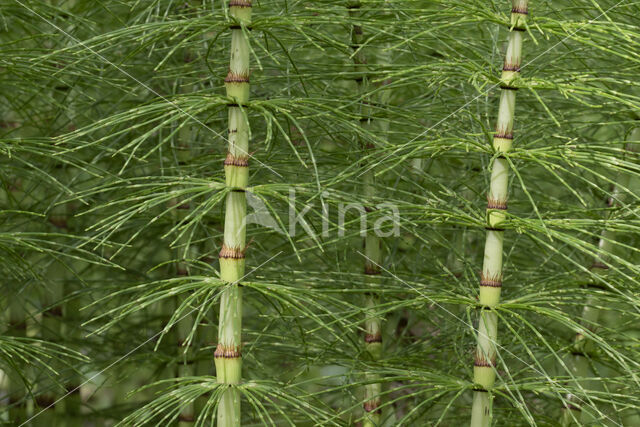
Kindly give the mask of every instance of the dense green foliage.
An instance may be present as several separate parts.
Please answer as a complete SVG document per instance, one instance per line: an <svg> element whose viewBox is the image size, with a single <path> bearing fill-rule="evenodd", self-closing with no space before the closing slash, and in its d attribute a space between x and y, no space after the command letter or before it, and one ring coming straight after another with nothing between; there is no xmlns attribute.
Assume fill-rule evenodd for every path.
<svg viewBox="0 0 640 427"><path fill-rule="evenodd" d="M497 320L495 384L489 388L493 425L640 425L640 163L635 145L640 108L640 3L630 0L530 0L520 76L509 84L517 89L513 150L501 154L493 149L503 66L511 22L511 0L254 1L250 28L229 15L228 1L0 0L0 263L2 282L0 349L0 420L8 425L160 425L212 425L228 387L241 399L242 425L351 425L366 422L362 404L380 402L380 425L468 425L474 392L473 372L480 308L479 285L484 253L491 169L500 155L509 172L500 302L491 310ZM218 381L214 363L222 295L241 288L220 275L226 201L242 193L224 180L229 138L229 107L247 122L239 127L250 132L246 241L246 267L242 279L242 380L236 385ZM251 99L239 105L224 91L233 31L250 45ZM360 213L366 211L370 237L376 223L384 237L363 245ZM372 353L366 334L380 319L383 345ZM365 265L381 274L365 274Z"/></svg>

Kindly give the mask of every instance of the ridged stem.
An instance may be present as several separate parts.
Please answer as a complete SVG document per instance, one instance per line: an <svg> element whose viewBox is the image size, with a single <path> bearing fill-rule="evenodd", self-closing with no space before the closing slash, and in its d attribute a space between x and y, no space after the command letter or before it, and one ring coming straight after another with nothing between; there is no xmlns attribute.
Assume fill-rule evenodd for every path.
<svg viewBox="0 0 640 427"><path fill-rule="evenodd" d="M218 383L224 384L228 387L223 393L217 409L217 426L222 427L240 426L241 422L240 392L233 386L240 383L242 363L241 349L242 303L242 290L239 282L245 274L246 222L246 199L245 190L248 184L249 132L249 124L244 106L249 100L250 49L246 32L250 29L252 8L251 1L243 0L230 0L229 5L230 16L233 20L231 47L230 69L225 81L227 95L233 102L228 109L229 118L228 153L224 163L226 182L229 191L226 197L226 205L223 246L220 252L220 271L221 279L228 284L221 293L218 342L214 356Z"/></svg>
<svg viewBox="0 0 640 427"><path fill-rule="evenodd" d="M490 426L492 421L492 399L491 390L495 384L496 368L498 317L494 310L499 303L503 273L503 253L504 233L503 224L506 218L508 194L508 180L509 166L505 155L512 149L516 92L517 88L512 85L520 73L523 32L525 31L528 11L528 0L512 0L512 8L510 33L501 76L501 92L496 129L493 140L493 148L496 155L491 167L491 175L486 214L486 236L483 266L480 283L479 302L481 307L478 324L473 380L476 388L473 396L471 423L471 427L483 427Z"/></svg>
<svg viewBox="0 0 640 427"><path fill-rule="evenodd" d="M585 377L589 376L590 370L589 354L592 350L592 344L584 333L578 332L574 338L571 355L568 364L574 379L571 384L576 388L583 388ZM598 254L590 270L596 277L607 274L608 267L608 254L615 250L615 232L606 229L601 232L601 236L598 242ZM566 399L561 418L561 425L565 427L572 425L577 425L581 422L589 421L589 415L583 410L585 406L583 401L576 395L568 393ZM603 310L598 307L598 296L589 296L585 302L581 317L584 328L591 329L601 317ZM608 207L613 207L620 204L625 197L620 188L628 188L632 180L630 174L622 174L616 180L617 185L613 187L611 196L607 202ZM633 143L640 141L640 128L636 128L631 134L626 148L629 152L634 151ZM601 287L597 280L592 286Z"/></svg>
<svg viewBox="0 0 640 427"><path fill-rule="evenodd" d="M382 318L374 312L379 303L380 297L373 289L365 294L364 302L365 312L364 327L365 331L364 342L365 356L372 361L378 361L382 354ZM366 282L371 289L379 286L380 267L382 260L381 240L371 225L371 221L367 221L367 229L363 244L365 257L364 272L367 278ZM381 399L382 385L379 381L379 375L372 373L366 373L364 379L367 383L364 387L363 409L364 415L362 423L363 427L376 427L381 425ZM361 26L354 24L352 28L351 40L354 51L353 61L357 84L361 95L365 94L369 87L367 57L362 47L364 40L364 34ZM363 175L362 194L368 199L375 197L375 172L372 168L365 164L366 171ZM366 99L360 105L360 124L365 130L373 127L373 109L370 100ZM348 6L350 17L355 18L360 16L362 5L360 1L349 1ZM367 206L368 215L373 211ZM388 128L388 122L382 125ZM371 148L368 144L363 149Z"/></svg>

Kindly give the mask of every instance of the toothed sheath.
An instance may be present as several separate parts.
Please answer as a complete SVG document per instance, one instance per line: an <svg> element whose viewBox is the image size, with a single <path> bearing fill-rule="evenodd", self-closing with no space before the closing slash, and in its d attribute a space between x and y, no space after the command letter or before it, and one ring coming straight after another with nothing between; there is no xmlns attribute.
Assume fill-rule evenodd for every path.
<svg viewBox="0 0 640 427"><path fill-rule="evenodd" d="M221 280L228 283L222 292L220 303L219 334L217 347L214 355L216 368L217 382L228 385L220 400L217 413L217 426L222 427L240 426L241 421L240 392L233 386L240 383L242 363L241 348L242 308L242 291L240 283L245 274L245 258L246 236L245 222L246 214L246 203L245 190L248 184L248 173L249 125L245 106L249 99L249 69L250 49L247 34L251 21L252 1L240 0L230 0L229 5L230 16L233 20L232 27L230 68L225 81L226 92L230 100L228 111L228 153L224 163L226 182L229 191L226 198L226 206L223 245L219 255Z"/></svg>
<svg viewBox="0 0 640 427"><path fill-rule="evenodd" d="M528 0L512 0L511 26L501 79L501 92L496 129L493 140L493 146L496 156L491 167L491 175L486 214L486 237L483 266L480 283L479 302L481 307L478 325L473 379L476 386L473 399L471 427L485 427L491 425L492 413L490 389L494 386L496 374L497 315L493 309L497 306L500 300L503 272L503 251L504 233L503 224L506 218L509 165L505 155L512 149L516 89L513 85L520 72L522 40L526 25Z"/></svg>

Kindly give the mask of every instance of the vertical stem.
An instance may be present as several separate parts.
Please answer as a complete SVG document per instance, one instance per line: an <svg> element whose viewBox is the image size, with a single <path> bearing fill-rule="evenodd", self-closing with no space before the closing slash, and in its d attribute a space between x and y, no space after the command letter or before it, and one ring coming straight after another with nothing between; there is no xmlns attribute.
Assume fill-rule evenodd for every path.
<svg viewBox="0 0 640 427"><path fill-rule="evenodd" d="M81 390L82 378L73 371L70 371L70 376L65 385L65 392L69 394L65 397L63 409L67 426L72 427L82 426L83 423ZM61 333L67 339L74 341L79 337L82 336L79 330L81 321L80 317L81 303L78 296L66 300L63 304L63 316L64 322ZM63 289L63 293L67 299L72 294L73 290L70 284L65 283Z"/></svg>
<svg viewBox="0 0 640 427"><path fill-rule="evenodd" d="M571 373L576 379L572 381L574 388L583 388L584 378L588 376L590 372L589 354L592 350L590 342L584 333L579 332L575 335L569 362ZM614 249L615 232L606 229L601 232L601 236L598 242L598 254L590 270L597 276L605 275L608 269L608 256ZM584 407L581 403L581 399L572 393L567 393L561 419L562 426L568 426L585 419L589 416L583 412ZM591 296L586 299L582 312L582 323L585 329L592 329L594 324L600 319L604 311L598 307L598 296ZM630 174L621 174L615 181L619 184L613 187L612 195L606 203L610 208L620 204L624 197L619 188L628 188L631 181ZM636 128L631 134L626 149L630 152L634 151L633 142L640 141L640 128ZM590 286L605 289L607 289L596 279Z"/></svg>
<svg viewBox="0 0 640 427"><path fill-rule="evenodd" d="M48 269L47 275L51 280L50 286L44 287L41 304L47 308L42 312L41 337L44 341L56 342L68 340L72 341L72 333L66 333L72 323L65 316L71 315L74 307L67 299L68 294L72 293L73 283L73 276L69 274L68 267L59 262L54 262ZM36 404L45 411L41 416L45 423L53 423L64 422L71 426L75 426L80 420L79 411L81 406L80 397L80 390L76 390L63 400L56 402L65 391L75 389L74 382L79 383L77 376L71 369L65 375L63 391L54 381L43 381L43 392L37 397ZM51 96L54 102L50 123L50 131L52 136L56 136L72 126L73 120L73 105L72 98L73 88L60 82L52 91ZM69 233L72 214L72 205L68 203L61 203L57 197L52 200L53 205L50 210L47 218L50 225L59 233ZM66 185L71 185L74 171L62 164L56 164L56 177ZM68 10L69 4L65 4L62 9Z"/></svg>
<svg viewBox="0 0 640 427"><path fill-rule="evenodd" d="M17 337L27 337L27 327L28 313L24 296L26 292L21 292L15 281L8 281L15 286L5 286L8 292L5 296L6 306L6 311L3 315L2 321L7 321L6 335ZM5 365L2 374L2 382L6 389L8 404L8 412L9 421L15 423L23 422L27 415L26 401L27 389L24 379L14 367ZM24 197L21 187L22 183L20 177L14 176L10 182L6 183L1 194L1 202L0 209L21 209L21 201ZM0 119L0 128L5 127L14 131L10 132L14 138L21 136L21 125L18 115L9 110L2 113ZM6 129L0 129L4 135Z"/></svg>
<svg viewBox="0 0 640 427"><path fill-rule="evenodd" d="M41 304L47 309L42 312L41 335L44 340L54 342L74 341L75 333L75 324L79 316L79 301L67 297L74 292L73 278L67 267L55 261L47 272L52 281L51 286L43 290L44 294ZM44 381L44 392L36 399L36 404L43 409L42 422L55 424L63 423L72 427L82 423L81 414L80 378L73 369L65 369L64 388L59 391L58 384L50 381ZM52 112L49 122L50 136L55 136L74 129L75 111L74 99L75 89L63 80L54 79L55 86L52 88L51 97L53 101ZM70 202L53 206L49 213L48 222L57 229L56 232L69 233L73 206ZM74 26L69 22L66 14L71 14L76 4L76 0L66 0L54 1L48 0L47 3L59 9L63 25L69 33L73 33ZM77 171L61 163L55 166L59 173L58 179L70 186ZM52 51L59 47L54 39L45 41L45 45ZM71 392L63 400L58 401L59 396ZM61 39L63 48L68 42L66 37ZM59 203L56 197L52 202Z"/></svg>
<svg viewBox="0 0 640 427"><path fill-rule="evenodd" d="M78 338L82 336L80 315L82 303L79 295L70 297L77 288L74 281L75 279L65 272L66 277L70 280L65 280L62 286L62 293L64 300L62 304L62 315L63 323L61 327L61 333L64 338L73 342L75 347L81 340ZM83 402L81 397L82 383L82 377L72 370L70 370L70 374L65 386L64 393L70 393L64 398L62 411L69 427L74 427L81 426L83 422L82 413ZM71 128L75 127L74 119L75 115L74 106L72 101L69 106L70 110L68 114ZM67 217L71 220L75 209L72 201L64 205L67 211ZM77 169L67 169L70 185L78 171ZM71 232L77 232L77 226L74 221L70 221L67 230Z"/></svg>
<svg viewBox="0 0 640 427"><path fill-rule="evenodd" d="M365 319L365 350L368 356L374 361L380 360L382 353L382 318L374 312L380 301L379 295L372 290L365 295L365 305L367 312ZM382 384L375 381L380 379L378 374L366 374L365 380L373 382L365 385L363 408L365 412L363 427L373 427L381 425L381 400ZM364 272L367 277L367 283L374 287L380 284L377 276L381 274L380 267L382 260L381 242L379 237L374 235L368 228L364 243L366 259L364 268ZM374 175L370 171L366 174Z"/></svg>
<svg viewBox="0 0 640 427"><path fill-rule="evenodd" d="M496 131L493 141L493 146L496 156L491 167L490 187L488 195L486 237L483 266L480 283L479 302L481 307L478 326L473 379L476 386L472 406L471 427L490 426L492 421L492 397L490 392L495 382L495 372L497 349L497 315L493 309L499 304L503 273L503 253L504 231L502 226L506 216L508 193L508 162L505 156L512 148L516 90L512 85L519 75L521 62L522 32L526 31L526 19L528 11L528 0L512 0L511 26L501 79L502 84Z"/></svg>
<svg viewBox="0 0 640 427"><path fill-rule="evenodd" d="M218 406L217 417L218 427L239 426L241 422L240 395L234 385L240 383L242 362L241 352L242 290L239 282L245 274L246 220L246 199L245 190L248 184L248 166L249 124L243 107L249 100L250 47L246 33L251 23L252 2L248 0L230 0L229 5L230 16L234 21L231 27L232 34L230 68L225 81L227 96L233 100L228 109L229 120L228 153L224 163L226 182L229 191L226 197L226 206L223 245L219 255L221 279L228 283L222 292L220 306L218 344L214 355L218 382L229 386L223 393Z"/></svg>
<svg viewBox="0 0 640 427"><path fill-rule="evenodd" d="M366 311L364 322L365 335L364 340L365 355L374 362L380 359L383 351L382 338L382 318L374 312L380 301L380 297L372 288L365 296L364 304ZM381 399L382 385L378 374L366 373L365 380L363 406L364 414L363 427L375 427L381 425ZM381 240L370 225L372 221L368 220L366 234L364 238L364 249L365 257L364 273L367 277L366 282L373 288L379 286L380 267L382 260ZM364 96L369 86L369 81L367 59L362 47L364 40L363 28L355 23L352 27L352 47L355 51L353 62L360 95ZM367 170L363 175L363 193L366 199L370 200L376 195L375 182L375 169L365 164ZM371 128L373 121L372 115L374 110L370 100L366 98L360 103L360 122L363 129ZM359 17L362 5L360 1L349 1L348 6L350 17ZM381 131L387 132L389 124L387 120L379 120ZM383 91L381 98L381 104L387 100L388 91ZM372 212L372 207L365 207L368 214ZM362 148L371 149L371 145L367 144Z"/></svg>

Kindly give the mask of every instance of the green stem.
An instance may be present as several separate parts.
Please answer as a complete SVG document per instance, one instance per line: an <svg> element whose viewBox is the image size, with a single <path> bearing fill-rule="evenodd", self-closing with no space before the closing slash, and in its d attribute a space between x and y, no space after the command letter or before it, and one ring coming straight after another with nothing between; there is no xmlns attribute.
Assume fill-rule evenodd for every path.
<svg viewBox="0 0 640 427"><path fill-rule="evenodd" d="M248 153L250 128L243 106L247 104L249 97L250 47L246 33L251 22L252 3L246 0L231 0L229 4L230 15L233 19L231 48L230 69L225 81L227 96L235 102L229 106L229 138L228 153L224 163L226 182L229 191L226 197L226 205L223 246L220 252L220 277L227 284L221 294L219 325L218 344L214 355L218 382L227 386L218 405L217 418L218 426L223 427L239 426L241 422L240 395L234 385L240 384L242 363L241 349L242 303L242 290L239 282L245 275L246 221L246 201L245 190L248 184Z"/></svg>
<svg viewBox="0 0 640 427"><path fill-rule="evenodd" d="M365 304L367 312L364 325L365 331L364 341L366 354L374 361L378 361L382 354L382 318L374 312L379 303L380 297L373 291L366 293ZM379 374L367 373L364 379L369 383L364 386L364 398L363 407L365 414L363 426L372 427L381 425L381 400L382 384L375 381L380 379ZM365 238L365 254L367 258L364 269L370 287L377 287L379 283L378 276L381 272L380 267L382 255L380 237L369 233Z"/></svg>
<svg viewBox="0 0 640 427"><path fill-rule="evenodd" d="M76 336L74 324L79 319L80 304L77 298L68 298L74 291L73 276L69 274L68 267L52 264L57 267L50 273L48 277L63 279L60 283L52 283L51 287L44 290L45 294L43 303L48 309L43 312L43 337L54 342L58 340L73 340ZM41 398L41 405L46 408L44 416L51 418L55 424L59 420L72 427L82 424L81 413L80 377L70 369L64 384L64 388L61 392L56 390L57 385L53 384L46 387L47 391ZM51 128L54 135L61 133L74 128L75 106L73 101L75 92L73 87L60 84L53 89L52 97L59 108L54 109ZM50 224L56 227L58 232L72 233L73 203L65 203L56 205L51 209L48 219ZM60 165L60 180L70 186L79 171L68 166ZM70 10L74 2L62 2L62 10ZM61 395L67 392L71 393L63 399L54 405Z"/></svg>
<svg viewBox="0 0 640 427"><path fill-rule="evenodd" d="M504 232L503 225L506 215L508 192L508 162L505 156L511 149L513 140L513 129L515 108L516 88L511 85L519 77L523 34L526 28L526 19L528 11L528 0L512 0L512 6L510 34L501 77L502 82L501 93L496 130L493 140L493 146L496 156L491 167L491 177L488 195L486 237L483 267L480 284L479 301L481 308L478 326L473 380L476 386L472 406L471 427L491 426L492 419L492 399L491 390L495 384L497 345L497 315L494 309L499 304L503 273L503 252Z"/></svg>
<svg viewBox="0 0 640 427"><path fill-rule="evenodd" d="M590 375L590 366L589 355L592 350L590 342L583 332L578 332L575 336L568 365L574 378L572 385L577 389L582 389L585 385L584 378ZM591 268L592 273L597 277L606 275L608 268L608 255L614 251L615 232L606 229L601 232L601 236L598 243L598 255ZM580 422L588 421L589 416L586 412L584 402L575 394L567 393L561 419L562 426L579 425ZM591 329L601 318L604 314L604 310L598 307L598 296L589 296L586 301L582 311L582 323L585 329ZM611 197L607 203L609 207L619 206L625 197L620 188L629 188L632 180L630 174L620 174L616 180L618 185L614 186ZM633 143L640 140L640 128L636 128L631 134L626 149L630 152L634 151ZM601 287L606 290L596 278L592 286Z"/></svg>
<svg viewBox="0 0 640 427"><path fill-rule="evenodd" d="M25 380L18 372L19 365L5 365L3 369L3 382L6 387L8 406L8 412L9 421L18 424L26 419L27 415L26 397L27 391ZM27 321L29 317L24 298L25 292L21 292L17 286L7 286L9 291L5 297L7 311L3 316L3 320L8 322L6 335L23 338L27 336ZM14 176L12 184L7 186L2 192L1 197L2 204L0 209L4 210L15 209L21 209L21 202L24 198L21 180ZM0 117L4 126L15 129L12 134L13 137L20 137L22 126L18 115L6 110ZM23 373L26 377L29 371Z"/></svg>
<svg viewBox="0 0 640 427"><path fill-rule="evenodd" d="M379 296L372 290L366 294L364 304L366 311L364 322L365 335L364 340L365 355L374 362L380 359L382 352L382 319L375 314L375 309L379 302ZM364 388L363 411L364 409L363 427L375 427L381 424L381 412L380 407L382 386L379 381L379 375L372 373L366 373L364 378L367 383ZM381 243L380 239L368 225L364 243L365 262L364 273L367 277L366 281L371 289L378 285L378 277L381 273L380 268L382 260ZM361 95L365 95L368 87L368 71L367 60L362 45L364 41L363 31L361 25L353 24L352 29L352 46L355 51L353 58L357 84ZM368 169L363 175L363 193L368 200L375 195L375 172L367 165L363 165ZM369 101L365 99L360 105L361 126L365 129L371 127L372 121L371 115L372 111ZM350 17L356 18L360 15L361 1L351 1L348 5ZM366 146L362 148L370 148Z"/></svg>

